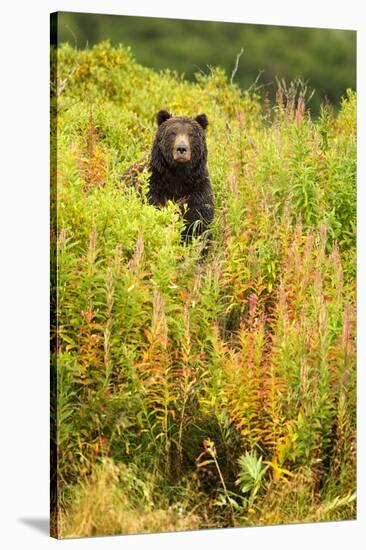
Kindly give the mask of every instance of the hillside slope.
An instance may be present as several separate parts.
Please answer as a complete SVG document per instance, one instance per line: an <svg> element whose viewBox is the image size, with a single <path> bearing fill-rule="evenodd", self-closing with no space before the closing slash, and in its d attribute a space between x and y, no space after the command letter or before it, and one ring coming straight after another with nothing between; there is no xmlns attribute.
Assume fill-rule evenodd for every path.
<svg viewBox="0 0 366 550"><path fill-rule="evenodd" d="M355 518L355 253L356 189L356 95L349 90L336 117L327 105L315 121L306 113L306 91L297 83L279 88L276 108L261 106L254 93L231 86L221 68L199 76L193 85L172 72L157 73L135 63L129 51L102 43L87 51L77 51L66 45L52 53L51 86L53 183L51 232L53 309L58 318L52 341L52 394L57 403L52 411L52 456L58 467L53 478L53 534L61 537L346 519ZM154 114L163 107L176 114L206 113L210 122L208 133L209 168L217 202L212 246L206 261L199 262L200 242L187 247L179 240L182 222L174 204L159 210L147 204L146 197L118 183L123 170L148 153L155 131ZM56 253L58 287L56 304Z"/></svg>

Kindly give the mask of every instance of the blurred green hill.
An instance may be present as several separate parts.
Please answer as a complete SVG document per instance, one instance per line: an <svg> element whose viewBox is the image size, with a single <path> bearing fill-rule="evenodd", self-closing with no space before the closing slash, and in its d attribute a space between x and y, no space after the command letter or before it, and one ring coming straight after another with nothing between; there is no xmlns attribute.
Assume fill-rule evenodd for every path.
<svg viewBox="0 0 366 550"><path fill-rule="evenodd" d="M347 88L356 89L356 32L352 31L215 22L208 22L172 19L60 12L58 16L58 43L68 42L79 49L87 48L103 40L109 39L113 45L120 43L130 46L137 62L155 69L171 68L191 81L197 72L209 73L210 66L222 66L231 77L239 51L243 50L235 76L235 82L245 89L254 84L259 74L258 84L262 96L273 100L276 92L276 77L289 81L299 77L307 81L309 89L316 90L309 106L316 113L325 97L332 103L337 104Z"/></svg>

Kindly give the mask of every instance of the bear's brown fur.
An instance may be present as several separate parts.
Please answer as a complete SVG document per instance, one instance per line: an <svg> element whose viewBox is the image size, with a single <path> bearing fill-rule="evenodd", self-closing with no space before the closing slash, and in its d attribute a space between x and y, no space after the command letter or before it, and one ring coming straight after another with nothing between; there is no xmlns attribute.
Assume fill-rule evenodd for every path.
<svg viewBox="0 0 366 550"><path fill-rule="evenodd" d="M205 132L209 121L204 113L193 118L182 116L173 116L165 110L160 110L156 116L158 127L151 151L149 160L144 164L133 165L125 174L122 179L127 180L143 170L146 164L150 172L148 198L150 203L157 206L162 206L169 200L181 205L185 223L183 237L189 241L193 235L201 235L208 227L214 216L214 202L213 191L207 168L207 150Z"/></svg>

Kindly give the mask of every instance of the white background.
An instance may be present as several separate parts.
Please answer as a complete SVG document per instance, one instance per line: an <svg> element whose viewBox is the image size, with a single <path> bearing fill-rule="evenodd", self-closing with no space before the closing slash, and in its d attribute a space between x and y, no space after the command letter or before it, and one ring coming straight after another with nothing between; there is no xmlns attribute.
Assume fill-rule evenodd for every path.
<svg viewBox="0 0 366 550"><path fill-rule="evenodd" d="M365 83L366 21L361 0L251 1L177 0L131 0L122 2L109 0L85 0L24 2L19 0L10 0L1 7L0 48L0 263L0 395L1 413L0 450L0 546L6 550L14 548L41 549L61 545L66 548L159 548L214 547L290 549L359 549L366 545L365 466L365 437L366 401L364 364L365 360L365 214L365 125L366 119ZM193 533L114 537L57 541L47 536L49 477L49 419L48 310L49 272L48 268L49 168L48 114L49 74L49 12L58 10L160 16L198 19L353 29L358 29L358 269L358 465L358 521L336 523L207 531Z"/></svg>

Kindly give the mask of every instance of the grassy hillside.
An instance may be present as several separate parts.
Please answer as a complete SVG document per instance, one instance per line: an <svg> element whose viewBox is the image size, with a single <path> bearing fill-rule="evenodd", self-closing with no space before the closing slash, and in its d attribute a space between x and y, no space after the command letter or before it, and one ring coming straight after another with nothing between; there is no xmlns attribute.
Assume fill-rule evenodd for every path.
<svg viewBox="0 0 366 550"><path fill-rule="evenodd" d="M114 44L122 43L131 46L139 63L158 70L170 67L185 75L190 80L194 80L194 74L199 71L207 73L209 66L222 66L231 76L238 53L242 51L235 76L235 82L245 89L252 85L260 73L261 94L273 102L276 86L276 77L291 80L300 76L309 82L309 88L314 89L314 95L310 102L313 112L317 114L324 97L337 104L347 88L356 86L356 31L223 22L108 15L88 13L60 12L51 17L51 26L54 38L79 48L86 48L108 38Z"/></svg>
<svg viewBox="0 0 366 550"><path fill-rule="evenodd" d="M52 337L52 396L58 400L52 411L52 457L58 461L53 481L53 534L64 537L347 519L355 518L355 251L356 95L349 90L336 117L328 104L314 121L306 113L306 91L299 85L281 85L275 108L261 108L254 92L240 92L219 68L191 83L168 71L158 73L136 64L129 51L103 43L82 52L65 45L52 54L51 80L53 124L52 159L57 161L57 188L52 186L52 284L55 291L57 258L58 292L51 295L59 323ZM154 113L164 107L176 114L206 113L210 122L208 133L209 168L216 196L216 216L213 226L213 244L206 260L200 263L200 242L186 247L180 240L182 221L174 204L160 210L148 205L145 196L118 184L123 170L148 152L155 132Z"/></svg>

